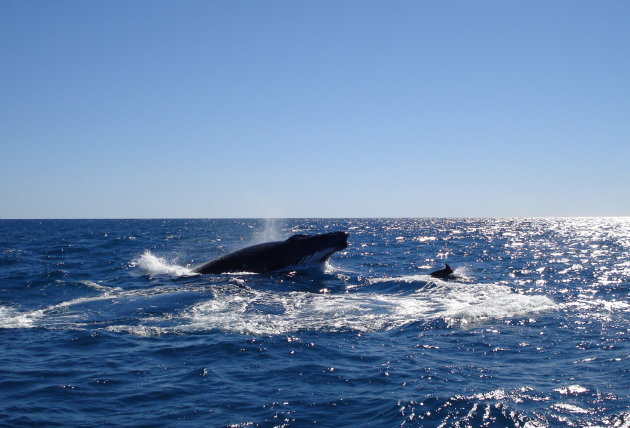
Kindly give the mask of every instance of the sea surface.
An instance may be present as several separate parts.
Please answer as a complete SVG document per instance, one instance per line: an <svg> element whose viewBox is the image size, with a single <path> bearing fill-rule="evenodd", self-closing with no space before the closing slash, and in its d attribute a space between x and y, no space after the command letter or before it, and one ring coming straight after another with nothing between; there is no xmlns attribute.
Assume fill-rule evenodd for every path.
<svg viewBox="0 0 630 428"><path fill-rule="evenodd" d="M519 218L511 219L378 219L0 220L0 426L89 427L105 426L242 427L630 427L630 218ZM349 248L335 254L323 268L271 274L194 275L191 267L247 245L286 238L296 233L312 234L339 230L349 232ZM431 278L427 273L444 267L445 262L453 267L459 279L444 281Z"/></svg>

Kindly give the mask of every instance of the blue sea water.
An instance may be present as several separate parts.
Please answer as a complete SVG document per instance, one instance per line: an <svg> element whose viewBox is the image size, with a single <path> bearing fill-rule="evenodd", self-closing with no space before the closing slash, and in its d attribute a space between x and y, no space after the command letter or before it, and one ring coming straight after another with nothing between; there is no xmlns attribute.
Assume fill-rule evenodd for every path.
<svg viewBox="0 0 630 428"><path fill-rule="evenodd" d="M630 316L630 218L540 218L516 219L56 220L0 220L0 426L119 426L304 427L308 426L447 427L630 427ZM195 275L190 268L214 257L254 243L285 238L295 233L318 233L337 230L349 232L349 248L334 255L322 270L270 274ZM455 268L459 279L444 282L426 275L446 263Z"/></svg>

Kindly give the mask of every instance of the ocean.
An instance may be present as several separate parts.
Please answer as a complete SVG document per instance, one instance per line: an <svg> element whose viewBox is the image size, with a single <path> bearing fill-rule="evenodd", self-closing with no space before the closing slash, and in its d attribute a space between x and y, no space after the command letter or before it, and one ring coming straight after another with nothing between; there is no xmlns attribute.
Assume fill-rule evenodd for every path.
<svg viewBox="0 0 630 428"><path fill-rule="evenodd" d="M630 427L630 218L536 218L428 219L292 219L0 220L0 426L83 427L112 426L179 427ZM208 260L254 243L284 239L296 233L314 234L340 230L349 233L349 248L334 254L322 269L264 274L195 275L191 268ZM458 278L446 281L428 276L446 263L453 267Z"/></svg>

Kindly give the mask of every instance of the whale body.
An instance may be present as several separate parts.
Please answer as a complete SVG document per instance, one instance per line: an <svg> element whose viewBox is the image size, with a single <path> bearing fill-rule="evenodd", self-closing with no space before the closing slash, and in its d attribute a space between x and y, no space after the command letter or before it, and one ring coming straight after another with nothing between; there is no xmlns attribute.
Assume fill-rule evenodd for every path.
<svg viewBox="0 0 630 428"><path fill-rule="evenodd" d="M347 241L348 234L344 232L333 232L316 235L306 235L302 234L294 235L283 241L268 242L244 248L196 267L193 271L202 274L218 274L232 272L242 272L265 273L284 270L297 270L323 264L334 252L344 249L348 246Z"/></svg>

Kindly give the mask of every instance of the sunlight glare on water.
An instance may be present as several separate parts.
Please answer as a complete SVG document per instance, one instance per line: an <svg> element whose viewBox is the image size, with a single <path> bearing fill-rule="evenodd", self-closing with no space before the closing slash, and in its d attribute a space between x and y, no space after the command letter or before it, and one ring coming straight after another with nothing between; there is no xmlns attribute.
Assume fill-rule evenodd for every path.
<svg viewBox="0 0 630 428"><path fill-rule="evenodd" d="M626 218L546 219L509 219L370 219L204 220L0 221L0 237L5 246L0 255L0 344L4 361L0 371L0 422L10 426L78 423L88 414L106 418L114 425L153 425L187 420L193 425L226 426L272 426L279 417L286 426L376 424L383 426L628 426L630 401L627 391L630 273L630 220ZM322 269L269 274L196 275L191 267L261 240L286 238L295 233L318 233L341 230L349 232L349 248L336 253ZM440 280L428 275L448 263L455 269L456 279Z"/></svg>

